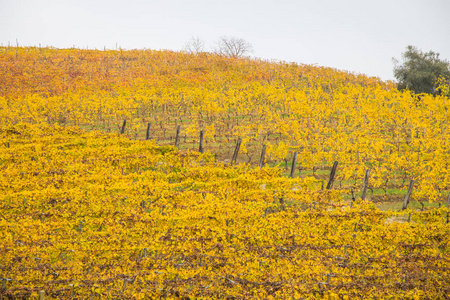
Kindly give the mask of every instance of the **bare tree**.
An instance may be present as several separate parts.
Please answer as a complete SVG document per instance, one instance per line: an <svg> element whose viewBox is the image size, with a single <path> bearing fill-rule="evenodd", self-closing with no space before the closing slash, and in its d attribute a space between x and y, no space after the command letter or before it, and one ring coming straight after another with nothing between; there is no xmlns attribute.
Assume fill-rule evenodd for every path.
<svg viewBox="0 0 450 300"><path fill-rule="evenodd" d="M253 47L249 42L242 38L223 36L217 42L217 47L214 52L231 57L240 57L253 52Z"/></svg>
<svg viewBox="0 0 450 300"><path fill-rule="evenodd" d="M202 40L197 36L198 37L193 37L185 44L184 49L186 52L193 53L199 53L204 52L204 50L205 42Z"/></svg>

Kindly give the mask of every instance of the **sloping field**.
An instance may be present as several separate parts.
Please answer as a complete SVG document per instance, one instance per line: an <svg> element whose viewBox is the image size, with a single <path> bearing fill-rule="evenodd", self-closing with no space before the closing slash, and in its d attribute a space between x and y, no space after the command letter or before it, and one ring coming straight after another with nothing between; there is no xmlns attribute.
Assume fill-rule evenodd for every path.
<svg viewBox="0 0 450 300"><path fill-rule="evenodd" d="M401 213L379 211L369 202L356 201L350 204L332 190L321 191L319 182L312 177L291 179L281 176L279 169L266 167L253 169L247 165L231 166L214 161L213 155L194 152L180 152L172 146L161 147L150 141L138 141L114 134L107 135L68 127L23 124L1 129L0 135L4 143L0 149L0 186L2 190L0 224L0 274L3 279L2 296L8 298L36 298L40 290L45 291L46 299L119 299L136 299L161 297L178 298L323 298L339 299L370 298L446 298L449 294L450 278L448 209L444 207L423 212L407 210Z"/></svg>
<svg viewBox="0 0 450 300"><path fill-rule="evenodd" d="M206 53L195 55L176 52L143 50L121 51L102 51L71 49L62 50L47 48L14 48L0 47L0 126L11 125L21 122L75 125L85 128L118 133L126 119L125 134L135 139L145 139L148 127L150 138L156 140L159 145L175 145L176 127L180 126L179 149L198 149L200 130L204 131L204 149L214 154L219 161L229 162L233 153L237 138L241 136L242 142L238 162L258 165L264 144L267 148L265 159L270 165L288 168L294 152L298 152L296 176L314 175L324 182L334 161L339 161L336 187L350 195L351 188L359 192L366 169L371 169L369 198L379 201L399 200L403 197L410 180L415 180L413 198L422 202L445 202L449 193L449 99L442 96L416 95L396 90L393 84L364 76L350 74L329 68L245 59L233 59Z"/></svg>
<svg viewBox="0 0 450 300"><path fill-rule="evenodd" d="M448 195L450 191L449 152L449 98L440 96L418 95L396 90L393 83L322 67L244 59L233 59L206 53L194 55L177 52L143 50L121 51L101 51L70 49L0 47L0 258L1 298L37 298L40 291L49 299L226 298L230 299L389 298L447 299L450 292L450 260ZM415 180L409 209L399 211L410 180ZM365 170L371 170L366 200L360 199ZM336 160L338 164L333 189L326 189L331 167ZM230 164L239 137L242 141L236 163ZM294 152L297 156L293 178L288 177ZM388 211L378 209L374 202L387 201ZM264 168L258 167L263 147L266 151ZM198 152L201 131L204 135L204 153Z"/></svg>

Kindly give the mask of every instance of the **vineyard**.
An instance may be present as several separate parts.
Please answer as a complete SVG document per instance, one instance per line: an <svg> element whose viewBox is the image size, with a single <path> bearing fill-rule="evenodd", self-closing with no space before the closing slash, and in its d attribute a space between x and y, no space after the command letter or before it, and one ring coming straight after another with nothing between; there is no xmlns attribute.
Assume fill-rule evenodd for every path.
<svg viewBox="0 0 450 300"><path fill-rule="evenodd" d="M443 96L419 95L395 89L393 83L322 67L248 59L234 59L207 53L189 54L180 52L141 50L127 51L0 47L0 211L0 299L147 299L151 298L300 299L320 298L339 299L368 298L447 299L450 294L450 252L448 196L450 192L449 99ZM418 209L379 210L375 202L401 202L411 181L415 183L410 200L422 204ZM370 170L366 200L360 198L366 170ZM335 177L331 181L330 170L335 160L338 164Z"/></svg>

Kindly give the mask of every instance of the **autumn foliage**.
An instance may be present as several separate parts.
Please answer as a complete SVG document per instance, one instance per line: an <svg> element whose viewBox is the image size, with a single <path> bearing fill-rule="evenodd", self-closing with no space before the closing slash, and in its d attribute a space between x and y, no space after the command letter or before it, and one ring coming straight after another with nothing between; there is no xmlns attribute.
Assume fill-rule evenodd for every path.
<svg viewBox="0 0 450 300"><path fill-rule="evenodd" d="M445 298L450 293L449 234L449 209L443 205L429 210L379 211L372 202L357 197L352 202L343 196L352 188L359 191L366 168L371 170L370 188L381 190L394 186L404 190L409 179L417 181L413 196L417 200L443 203L449 192L449 99L444 96L417 95L396 90L393 83L322 67L226 57L208 53L190 54L179 52L143 50L126 51L1 47L0 52L0 206L0 275L3 279L0 296L14 298L36 297L42 289L50 299L120 298L141 299L161 297L178 298L323 298L340 299L367 298ZM278 167L255 168L263 145L267 145L267 164L285 163L297 152L300 171L326 170L335 161L340 161L334 190L323 190L323 178L313 173L288 179ZM238 165L230 166L229 161L237 136L243 139ZM200 129L205 131L205 154L197 152ZM174 133L179 124L182 134L179 150L174 147ZM148 122L151 126L151 139L144 140ZM119 134L124 118L128 121L125 134Z"/></svg>

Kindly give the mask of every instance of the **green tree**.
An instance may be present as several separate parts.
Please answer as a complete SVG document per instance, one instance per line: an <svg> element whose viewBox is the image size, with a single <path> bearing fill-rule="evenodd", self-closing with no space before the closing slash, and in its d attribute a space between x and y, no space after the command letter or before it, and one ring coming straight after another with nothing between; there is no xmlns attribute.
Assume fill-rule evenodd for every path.
<svg viewBox="0 0 450 300"><path fill-rule="evenodd" d="M439 77L450 78L450 65L448 61L439 59L439 53L431 51L425 53L413 46L408 46L402 55L403 59L403 63L401 64L393 57L394 65L394 75L398 82L398 89L408 89L413 91L416 93L425 93L436 94L436 84Z"/></svg>

